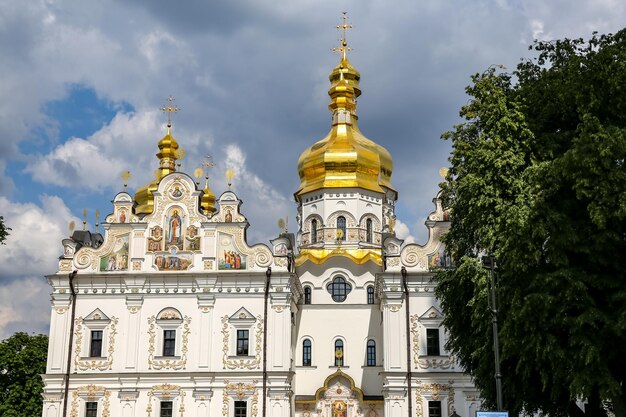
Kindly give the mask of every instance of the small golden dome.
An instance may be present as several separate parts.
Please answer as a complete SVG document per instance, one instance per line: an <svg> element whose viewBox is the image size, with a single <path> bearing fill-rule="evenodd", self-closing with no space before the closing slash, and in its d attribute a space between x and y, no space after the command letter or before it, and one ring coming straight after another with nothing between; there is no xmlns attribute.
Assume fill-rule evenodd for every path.
<svg viewBox="0 0 626 417"><path fill-rule="evenodd" d="M301 182L299 189L295 194L297 198L303 194L324 188L358 187L377 192L384 192L383 187L394 191L390 181L393 166L390 153L384 148L364 136L357 127L356 98L362 93L359 86L360 74L349 61L344 50L339 65L333 69L330 75L331 87L328 93L331 99L329 107L334 116L331 129L327 136L303 152L298 160L298 170Z"/></svg>
<svg viewBox="0 0 626 417"><path fill-rule="evenodd" d="M157 189L161 179L170 173L175 172L175 163L177 159L176 152L180 146L170 132L171 124L168 122L168 127L167 134L159 141L158 145L159 151L156 155L159 159L159 167L155 174L155 178L148 184L138 189L135 195L134 199L136 203L135 210L135 214L140 215L146 215L152 213L154 209L154 199L153 192Z"/></svg>
<svg viewBox="0 0 626 417"><path fill-rule="evenodd" d="M205 186L203 190L203 194L201 198L201 206L207 216L208 215L213 214L216 210L215 202L216 198L209 186L208 177L206 177Z"/></svg>

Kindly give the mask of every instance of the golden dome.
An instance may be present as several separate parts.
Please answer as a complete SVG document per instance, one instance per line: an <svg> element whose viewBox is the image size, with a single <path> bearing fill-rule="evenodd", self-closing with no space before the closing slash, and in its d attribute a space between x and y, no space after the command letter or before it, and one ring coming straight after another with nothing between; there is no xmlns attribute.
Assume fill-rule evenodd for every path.
<svg viewBox="0 0 626 417"><path fill-rule="evenodd" d="M216 198L209 186L208 177L206 177L205 186L203 190L203 194L201 198L201 208L205 211L205 215L213 214L216 210L215 202Z"/></svg>
<svg viewBox="0 0 626 417"><path fill-rule="evenodd" d="M175 172L175 163L177 159L176 151L180 147L170 131L172 125L168 122L168 127L167 134L159 141L158 145L159 151L156 155L159 159L160 163L158 168L155 174L155 178L148 184L138 189L135 195L134 199L136 203L135 210L135 214L140 215L144 215L152 213L154 208L154 199L153 192L157 189L161 179L170 173Z"/></svg>
<svg viewBox="0 0 626 417"><path fill-rule="evenodd" d="M364 136L357 127L356 98L362 93L359 86L360 74L349 61L344 48L340 63L332 71L329 77L331 87L328 93L331 99L329 108L333 114L332 127L327 136L303 152L298 160L298 171L301 182L299 189L295 194L297 198L303 194L325 188L358 187L377 192L384 192L383 187L394 191L390 181L393 166L391 156L387 150Z"/></svg>

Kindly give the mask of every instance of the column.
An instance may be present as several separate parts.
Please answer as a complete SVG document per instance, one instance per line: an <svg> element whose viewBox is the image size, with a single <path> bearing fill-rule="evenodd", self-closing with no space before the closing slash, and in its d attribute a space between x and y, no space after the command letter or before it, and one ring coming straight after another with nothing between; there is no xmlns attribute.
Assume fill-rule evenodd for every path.
<svg viewBox="0 0 626 417"><path fill-rule="evenodd" d="M198 353L198 368L205 369L210 367L211 353L211 341L212 327L213 309L215 302L215 296L210 294L198 294L197 298L198 306L200 313L200 321Z"/></svg>

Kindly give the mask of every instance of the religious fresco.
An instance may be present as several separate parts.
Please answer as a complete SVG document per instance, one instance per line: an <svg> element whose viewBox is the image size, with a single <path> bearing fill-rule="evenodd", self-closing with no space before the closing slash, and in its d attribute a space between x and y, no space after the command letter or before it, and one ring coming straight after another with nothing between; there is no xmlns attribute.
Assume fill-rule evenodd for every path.
<svg viewBox="0 0 626 417"><path fill-rule="evenodd" d="M116 237L112 252L108 255L100 257L100 271L104 272L119 271L128 271L129 242L129 235Z"/></svg>
<svg viewBox="0 0 626 417"><path fill-rule="evenodd" d="M165 250L168 251L173 247L179 249L183 249L183 217L184 213L181 208L176 206L169 209L166 218L165 228L166 232L165 237Z"/></svg>
<svg viewBox="0 0 626 417"><path fill-rule="evenodd" d="M160 271L178 271L185 270L189 269L192 265L192 255L188 254L178 254L175 247L170 254L156 256L154 264L158 269Z"/></svg>
<svg viewBox="0 0 626 417"><path fill-rule="evenodd" d="M200 251L200 238L198 235L198 228L195 226L189 226L186 233L185 240L185 250L192 251Z"/></svg>
<svg viewBox="0 0 626 417"><path fill-rule="evenodd" d="M123 208L120 208L118 214L118 222L121 223L126 223L127 221L127 217L128 213L127 209Z"/></svg>
<svg viewBox="0 0 626 417"><path fill-rule="evenodd" d="M181 190L181 186L177 184L177 185L170 189L170 196L173 198L178 199L182 197L183 195L183 190Z"/></svg>
<svg viewBox="0 0 626 417"><path fill-rule="evenodd" d="M450 268L454 266L452 258L449 253L445 249L445 245L441 244L438 249L435 253L428 256L428 263L429 269L444 268Z"/></svg>
<svg viewBox="0 0 626 417"><path fill-rule="evenodd" d="M246 270L246 255L244 255L235 247L232 236L221 234L219 239L218 260L218 270Z"/></svg>
<svg viewBox="0 0 626 417"><path fill-rule="evenodd" d="M156 226L150 229L150 235L148 238L148 251L153 252L162 251L163 232L163 228L159 226Z"/></svg>
<svg viewBox="0 0 626 417"><path fill-rule="evenodd" d="M347 406L345 402L343 401L335 401L333 404L332 411L333 417L346 417L347 413Z"/></svg>

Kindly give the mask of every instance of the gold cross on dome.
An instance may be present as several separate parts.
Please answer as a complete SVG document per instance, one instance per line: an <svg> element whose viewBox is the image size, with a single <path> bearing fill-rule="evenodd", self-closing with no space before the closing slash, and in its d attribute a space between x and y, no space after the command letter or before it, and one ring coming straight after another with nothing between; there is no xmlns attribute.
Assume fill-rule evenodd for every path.
<svg viewBox="0 0 626 417"><path fill-rule="evenodd" d="M171 127L171 114L179 111L181 109L174 105L174 103L175 99L171 96L169 96L167 100L168 104L167 105L160 108L161 111L169 113L168 114L168 127Z"/></svg>
<svg viewBox="0 0 626 417"><path fill-rule="evenodd" d="M345 57L346 52L353 50L348 46L347 39L347 30L353 29L353 25L347 23L347 12L342 12L342 24L336 26L337 29L342 31L342 35L340 39L339 38L340 43L338 48L332 48L333 52L337 52L341 53Z"/></svg>

